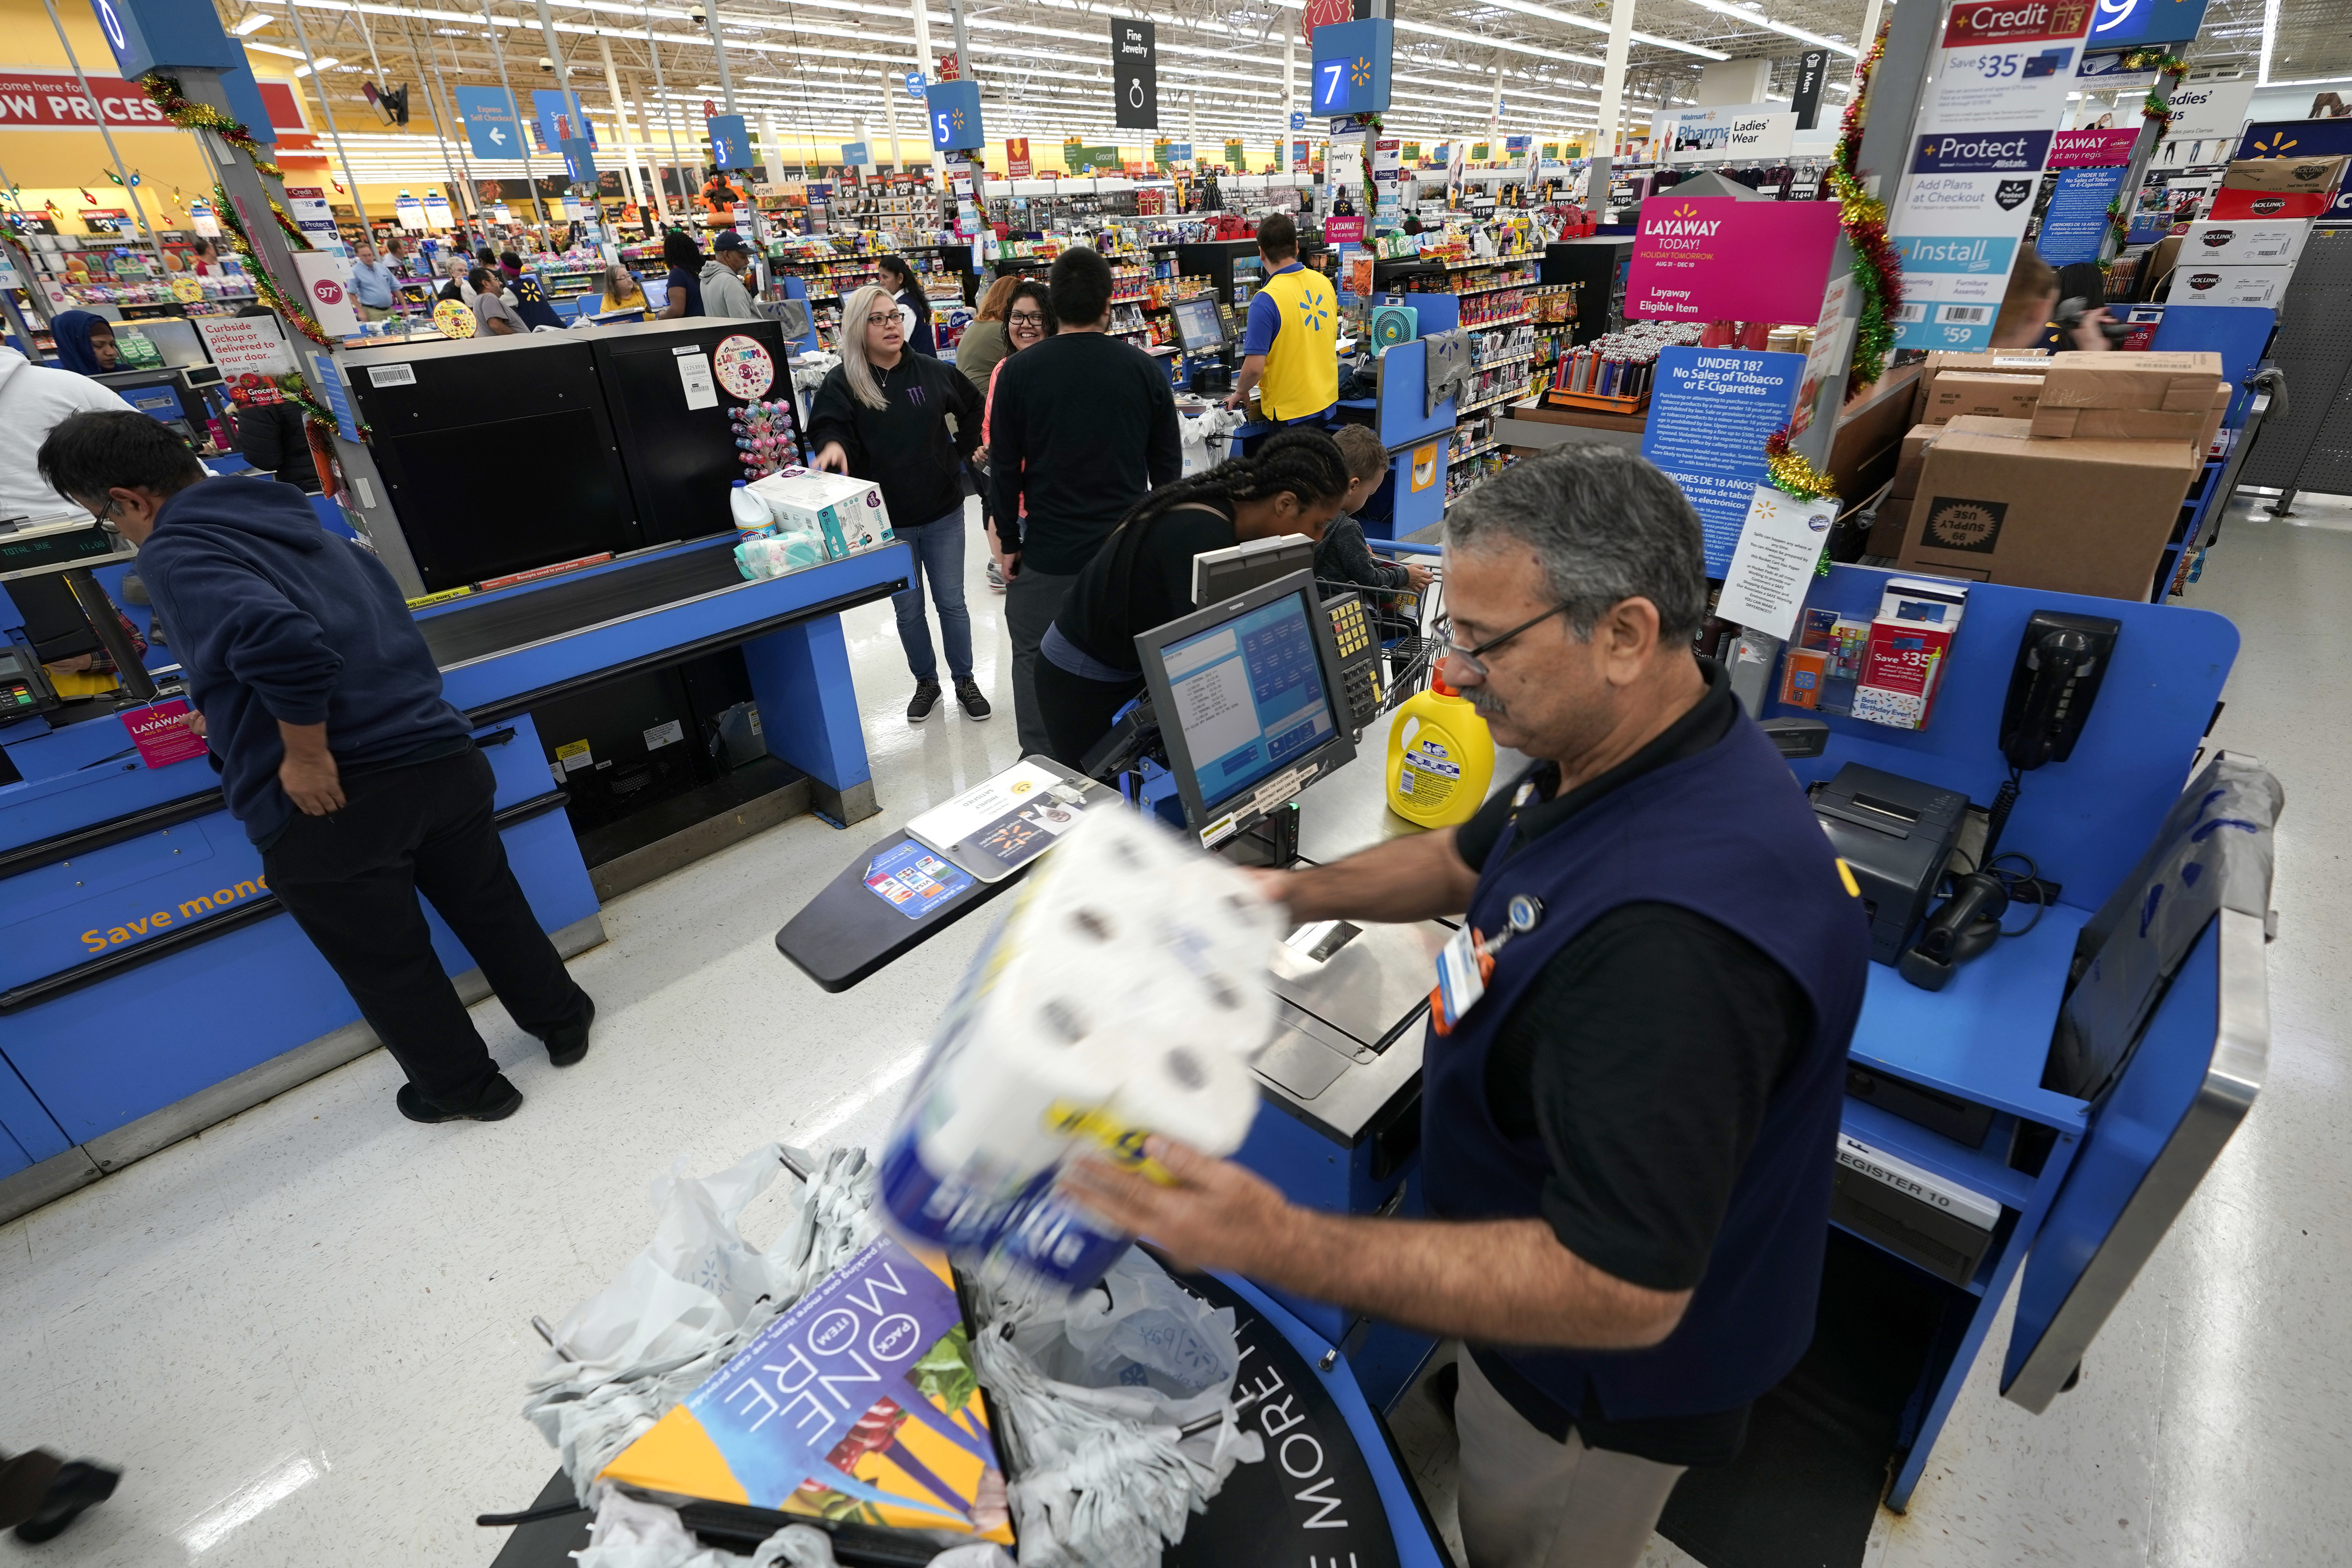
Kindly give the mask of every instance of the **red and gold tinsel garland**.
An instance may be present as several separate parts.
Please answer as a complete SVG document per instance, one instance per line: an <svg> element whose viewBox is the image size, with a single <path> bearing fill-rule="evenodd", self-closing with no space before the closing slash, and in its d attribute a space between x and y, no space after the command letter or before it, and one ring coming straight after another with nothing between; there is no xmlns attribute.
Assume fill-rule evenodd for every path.
<svg viewBox="0 0 2352 1568"><path fill-rule="evenodd" d="M1791 427L1784 426L1769 437L1765 444L1765 463L1771 484L1784 493L1801 500L1837 498L1834 479L1813 467L1804 456L1793 448Z"/></svg>
<svg viewBox="0 0 2352 1568"><path fill-rule="evenodd" d="M287 318L310 340L322 347L332 347L332 341L303 305L283 294L258 257L238 213L222 187L215 185L215 208L226 236L240 257L253 282L259 301Z"/></svg>
<svg viewBox="0 0 2352 1568"><path fill-rule="evenodd" d="M2154 47L2127 52L2122 58L2121 68L2126 72L2153 71L2159 79L2169 78L2176 82L2186 77L2189 68L2186 60ZM2167 131L2177 115L2166 98L2158 96L2157 87L2152 85L2140 107L2143 119L2157 121L2160 134Z"/></svg>
<svg viewBox="0 0 2352 1568"><path fill-rule="evenodd" d="M1855 170L1866 118L1869 82L1885 47L1886 30L1884 26L1867 52L1856 62L1853 91L1843 117L1835 156L1829 169L1827 184L1840 204L1841 227L1854 253L1853 277L1863 293L1848 384L1849 395L1879 380L1894 343L1893 317L1902 299L1901 263L1888 235L1886 205L1865 190Z"/></svg>
<svg viewBox="0 0 2352 1568"><path fill-rule="evenodd" d="M262 146L245 125L211 106L188 100L181 94L178 79L152 72L139 79L140 89L177 126L193 131L208 131L247 153L261 174L273 178L283 178L280 169L263 156Z"/></svg>

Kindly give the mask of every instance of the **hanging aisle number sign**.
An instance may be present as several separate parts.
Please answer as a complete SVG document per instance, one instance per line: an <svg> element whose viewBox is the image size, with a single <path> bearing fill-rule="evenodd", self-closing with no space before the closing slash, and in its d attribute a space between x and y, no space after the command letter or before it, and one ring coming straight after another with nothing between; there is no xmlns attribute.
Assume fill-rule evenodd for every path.
<svg viewBox="0 0 2352 1568"><path fill-rule="evenodd" d="M1389 107L1394 24L1387 17L1318 26L1313 36L1312 113L1321 118L1382 112Z"/></svg>
<svg viewBox="0 0 2352 1568"><path fill-rule="evenodd" d="M926 88L927 114L930 123L932 149L939 151L960 151L976 149L984 145L978 84L968 79L932 83Z"/></svg>

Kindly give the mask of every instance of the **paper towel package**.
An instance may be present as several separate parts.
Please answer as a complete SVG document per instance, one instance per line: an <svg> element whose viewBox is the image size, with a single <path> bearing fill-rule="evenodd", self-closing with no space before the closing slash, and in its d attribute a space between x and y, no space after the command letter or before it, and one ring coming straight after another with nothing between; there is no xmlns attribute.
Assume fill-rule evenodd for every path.
<svg viewBox="0 0 2352 1568"><path fill-rule="evenodd" d="M885 502L875 482L819 470L788 468L746 486L769 507L780 531L803 531L821 533L834 560L862 553L893 543L895 536Z"/></svg>
<svg viewBox="0 0 2352 1568"><path fill-rule="evenodd" d="M1015 909L975 958L934 1034L933 1050L884 1152L883 1199L901 1233L989 1276L1025 1275L1077 1289L1090 1286L1129 1241L1055 1194L1055 1180L1066 1163L1089 1153L1151 1175L1143 1143L1155 1131L1219 1155L1240 1147L1258 1104L1247 1061L1273 1033L1276 1003L1263 978L1282 919L1239 873L1130 811L1089 812L1024 884Z"/></svg>

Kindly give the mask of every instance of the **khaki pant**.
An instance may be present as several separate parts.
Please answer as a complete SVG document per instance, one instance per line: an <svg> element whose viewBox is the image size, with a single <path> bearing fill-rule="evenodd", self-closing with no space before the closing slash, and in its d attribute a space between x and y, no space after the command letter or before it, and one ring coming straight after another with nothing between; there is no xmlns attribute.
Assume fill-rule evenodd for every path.
<svg viewBox="0 0 2352 1568"><path fill-rule="evenodd" d="M1685 1468L1587 1447L1573 1429L1563 1444L1529 1425L1488 1382L1466 1352L1459 1357L1460 1384L1454 1409L1460 1442L1459 1510L1462 1536L1471 1568L1633 1568L1640 1561L1667 1500Z"/></svg>

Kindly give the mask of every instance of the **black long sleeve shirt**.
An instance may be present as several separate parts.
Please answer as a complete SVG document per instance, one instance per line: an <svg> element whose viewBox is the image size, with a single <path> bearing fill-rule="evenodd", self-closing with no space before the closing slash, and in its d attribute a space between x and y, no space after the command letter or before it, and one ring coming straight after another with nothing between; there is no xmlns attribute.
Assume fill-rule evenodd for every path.
<svg viewBox="0 0 2352 1568"><path fill-rule="evenodd" d="M1003 549L1022 555L1024 567L1051 575L1074 575L1083 570L1128 510L1152 488L1170 483L1182 473L1181 437L1167 371L1157 360L1117 338L1097 332L1065 332L1008 358L998 371L990 426L992 508Z"/></svg>
<svg viewBox="0 0 2352 1568"><path fill-rule="evenodd" d="M977 448L982 400L968 380L943 361L907 350L895 366L874 373L887 406L877 410L858 402L851 394L844 366L829 371L812 402L808 428L813 458L833 441L844 447L851 476L877 483L894 530L914 529L962 510L961 458ZM949 414L956 416L953 435L946 426Z"/></svg>

